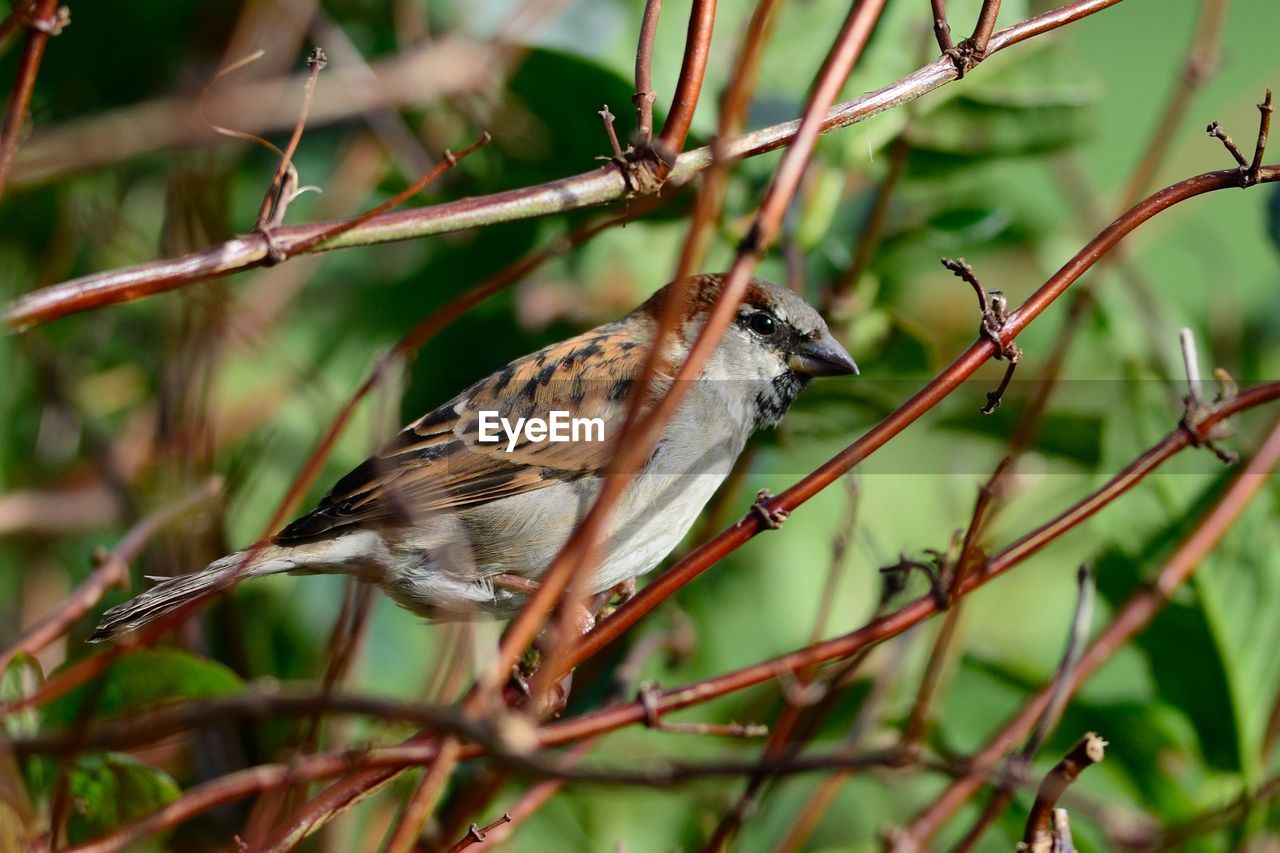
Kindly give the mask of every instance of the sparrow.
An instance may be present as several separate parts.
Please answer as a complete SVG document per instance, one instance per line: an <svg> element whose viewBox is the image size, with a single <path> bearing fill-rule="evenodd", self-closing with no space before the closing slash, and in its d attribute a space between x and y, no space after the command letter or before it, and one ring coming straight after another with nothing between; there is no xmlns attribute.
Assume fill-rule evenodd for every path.
<svg viewBox="0 0 1280 853"><path fill-rule="evenodd" d="M649 411L669 388L722 289L724 276L708 274L668 284L627 316L515 360L412 423L334 485L315 508L283 528L268 543L223 557L198 572L165 579L134 599L108 610L89 642L102 642L133 630L181 606L185 601L243 578L278 574L349 574L378 586L400 605L434 622L514 615L594 502L622 430L632 386L639 381L667 301L683 299L678 326L660 355L640 411ZM753 431L776 425L811 378L856 373L858 368L815 309L790 290L756 278L750 284L734 318L669 422L646 462L634 473L610 515L589 593L602 593L655 568L679 543L728 474Z"/></svg>

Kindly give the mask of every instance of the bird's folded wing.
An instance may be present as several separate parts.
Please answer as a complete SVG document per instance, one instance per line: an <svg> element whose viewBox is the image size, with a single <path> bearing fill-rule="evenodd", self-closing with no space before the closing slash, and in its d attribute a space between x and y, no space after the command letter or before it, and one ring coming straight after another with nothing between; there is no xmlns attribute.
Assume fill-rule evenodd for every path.
<svg viewBox="0 0 1280 853"><path fill-rule="evenodd" d="M284 546L329 536L343 528L384 524L408 524L436 513L489 502L602 471L611 458L614 438L622 429L632 377L638 375L647 351L616 323L568 340L518 360L412 424L338 482L314 510L287 526L275 539ZM497 440L481 441L481 412L497 413L486 418L490 438L500 417L514 429L520 417L550 419L557 410L572 418L599 418L603 428L580 426L578 441L531 441L522 433L510 451L508 435L498 426ZM660 396L669 384L670 364L663 364L649 398Z"/></svg>

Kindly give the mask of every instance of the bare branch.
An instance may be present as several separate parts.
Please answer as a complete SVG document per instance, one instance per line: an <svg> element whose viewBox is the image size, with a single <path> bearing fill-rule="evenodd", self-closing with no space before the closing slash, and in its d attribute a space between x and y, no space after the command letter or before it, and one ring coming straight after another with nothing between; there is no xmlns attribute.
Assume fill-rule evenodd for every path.
<svg viewBox="0 0 1280 853"><path fill-rule="evenodd" d="M549 183L380 216L347 229L323 247L329 249L401 240L564 212L620 200L630 192L623 176L615 168L608 167ZM270 251L261 236L245 235L188 256L94 274L43 288L13 302L4 308L4 323L19 329L106 305L134 300L265 264ZM948 58L940 58L893 84L830 109L818 127L821 133L830 132L922 96L957 78L956 69ZM726 141L715 151L709 146L679 155L667 183L683 184L711 165L715 158L740 159L782 148L795 140L800 123L794 120ZM993 34L987 53L991 54L1115 5L1121 0L1079 0L1068 5L1042 14ZM314 249L313 238L334 228L336 223L324 222L278 228L272 233L278 249L286 254L297 254L299 244Z"/></svg>
<svg viewBox="0 0 1280 853"><path fill-rule="evenodd" d="M65 23L65 14L59 15L58 0L35 0L28 12L18 9L19 0L9 18L16 24L25 20L28 33L3 121L0 125L0 198L2 198L19 144L23 127L46 45L51 35L60 32Z"/></svg>
<svg viewBox="0 0 1280 853"><path fill-rule="evenodd" d="M660 159L664 161L681 151L692 123L694 113L698 102L709 54L717 0L693 0L691 9L684 54L676 89L668 115L657 141Z"/></svg>
<svg viewBox="0 0 1280 853"><path fill-rule="evenodd" d="M648 145L651 140L653 131L653 106L657 95L653 90L651 71L654 42L663 0L646 0L637 49L635 68L636 91L633 100L636 110L636 142L638 146Z"/></svg>

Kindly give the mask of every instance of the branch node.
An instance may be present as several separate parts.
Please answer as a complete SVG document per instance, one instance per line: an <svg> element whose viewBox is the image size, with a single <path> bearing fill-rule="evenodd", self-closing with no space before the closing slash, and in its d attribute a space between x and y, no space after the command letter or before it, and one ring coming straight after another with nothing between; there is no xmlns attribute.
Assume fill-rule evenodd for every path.
<svg viewBox="0 0 1280 853"><path fill-rule="evenodd" d="M632 97L632 102L636 109L637 128L635 138L636 147L644 147L650 144L652 140L652 126L653 106L657 97L656 91L636 92Z"/></svg>
<svg viewBox="0 0 1280 853"><path fill-rule="evenodd" d="M1198 355L1194 334L1190 328L1182 328L1179 337L1189 391L1182 398L1184 411L1178 425L1188 434L1192 447L1204 447L1210 450L1225 464L1235 464L1238 460L1238 455L1232 451L1217 446L1216 441L1231 437L1235 432L1228 419L1224 419L1202 434L1201 425L1213 412L1215 407L1237 395L1238 387L1233 377L1223 368L1216 368L1213 373L1218 392L1212 405L1206 403L1202 394Z"/></svg>
<svg viewBox="0 0 1280 853"><path fill-rule="evenodd" d="M893 565L881 567L879 571L885 582L885 587L882 593L882 601L887 601L904 590L911 572L918 571L924 574L930 585L930 592L939 611L944 611L950 607L951 599L947 575L943 568L945 555L933 549L926 549L925 554L931 559L927 561L910 559L904 554L899 554L899 561Z"/></svg>
<svg viewBox="0 0 1280 853"><path fill-rule="evenodd" d="M604 104L601 110L596 113L601 117L612 152L612 161L616 162L622 170L624 177L627 177L627 166L624 152L620 144L614 125L616 118L609 108L608 104Z"/></svg>
<svg viewBox="0 0 1280 853"><path fill-rule="evenodd" d="M55 8L49 16L42 18L36 17L33 12L25 13L24 18L25 24L30 28L51 37L59 36L71 22L71 16L70 9L64 5Z"/></svg>
<svg viewBox="0 0 1280 853"><path fill-rule="evenodd" d="M265 241L267 250L262 266L271 267L287 259L287 255L279 246L272 232L271 227L264 223L255 226L252 233L259 234Z"/></svg>
<svg viewBox="0 0 1280 853"><path fill-rule="evenodd" d="M943 51L942 54L950 59L957 72L957 80L964 78L968 72L981 63L989 55L986 47L979 47L971 36Z"/></svg>
<svg viewBox="0 0 1280 853"><path fill-rule="evenodd" d="M327 66L328 62L327 56L321 47L316 46L308 57L306 62L309 70L314 73L321 71Z"/></svg>
<svg viewBox="0 0 1280 853"><path fill-rule="evenodd" d="M1236 161L1239 167L1243 169L1248 167L1248 162L1231 136L1224 131L1220 122L1215 120L1206 127L1206 132L1210 137L1218 139Z"/></svg>
<svg viewBox="0 0 1280 853"><path fill-rule="evenodd" d="M663 720L658 705L660 690L655 682L647 681L640 685L637 696L645 714L644 725L649 728L674 733L750 738L762 737L768 735L768 727L758 723L750 723L744 724L733 722L723 724L692 722L668 722Z"/></svg>
<svg viewBox="0 0 1280 853"><path fill-rule="evenodd" d="M779 530L789 517L789 511L772 505L775 496L766 489L762 489L757 492L756 498L751 507L751 511L759 517L764 528L771 530Z"/></svg>
<svg viewBox="0 0 1280 853"><path fill-rule="evenodd" d="M1008 366L997 388L987 394L987 402L980 411L988 416L997 410L1013 377L1016 366L1021 360L1023 355L1021 348L1011 341L1004 342L1003 332L1009 317L1008 300L1001 289L987 290L981 283L971 265L963 258L952 259L942 258L942 265L973 288L977 297L981 314L979 336L992 342L996 347L995 359L1008 361Z"/></svg>
<svg viewBox="0 0 1280 853"><path fill-rule="evenodd" d="M1235 141L1224 131L1220 122L1214 121L1207 126L1206 131L1211 137L1219 140L1237 163L1240 174L1240 188L1248 188L1259 183L1273 110L1271 89L1267 89L1263 101L1257 104L1260 113L1259 126L1252 159L1247 159Z"/></svg>

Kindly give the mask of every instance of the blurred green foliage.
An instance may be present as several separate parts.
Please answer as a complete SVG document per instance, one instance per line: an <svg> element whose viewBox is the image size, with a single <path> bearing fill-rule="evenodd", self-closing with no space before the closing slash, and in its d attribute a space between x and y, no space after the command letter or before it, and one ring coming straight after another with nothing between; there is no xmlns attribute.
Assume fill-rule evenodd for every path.
<svg viewBox="0 0 1280 853"><path fill-rule="evenodd" d="M395 340L455 295L602 213L570 215L322 255L59 321L0 343L0 646L61 601L87 574L94 547L115 543L136 517L184 494L213 471L228 478L226 502L166 529L134 568L134 576L182 573L257 538L336 411ZM944 366L976 333L974 294L936 264L940 255L963 255L1016 305L1116 213L1115 207L1179 76L1199 4L1132 0L1050 36L1001 52L966 78L916 102L825 138L783 235L803 261L790 271L780 250L763 259L762 276L801 279L813 301L848 267L896 138L905 134L907 159L870 265L833 321L864 373L810 388L778 432L760 437L749 471L726 501L727 520L746 510L758 488L778 491L837 452ZM1072 827L1081 850L1112 849L1120 832L1178 823L1255 789L1278 770L1269 734L1280 694L1280 489L1273 481L1156 623L1084 687L1036 762L1042 772L1087 729L1111 740L1108 758L1072 789ZM1222 365L1247 385L1280 372L1280 190L1201 197L1156 218L1125 244L1124 263L1096 267L1085 279L1098 287L1039 436L988 539L998 548L1096 487L1176 423L1181 411L1176 329L1195 329L1205 366ZM414 201L420 205L537 183L594 168L609 148L596 111L608 103L625 140L633 123L629 94L641 0L574 0L514 35L502 29L521 5L499 0L382 4L331 0L322 13L371 62L441 33L512 41L509 74L493 88L309 129L295 158L303 183L323 187L292 205L290 222L338 216L376 204L410 181L398 145L433 159L489 130L495 141ZM1076 565L1093 560L1101 593L1095 627L1149 577L1225 481L1219 462L1201 453L1184 455L1106 511L968 602L927 745L945 755L970 753L1053 676L1072 615ZM0 298L80 275L187 251L249 228L275 162L269 151L212 137L205 143L23 183L21 158L0 209ZM557 258L444 330L357 412L307 499L312 500L397 426L516 356L626 311L670 277L685 233L688 192L666 191L666 205ZM880 596L879 566L944 545L968 520L976 489L1003 454L1066 313L1061 302L1020 337L1026 357L1006 403L992 418L976 414L1004 366L994 364L860 468L857 520L823 635L854 629L871 615ZM175 93L193 99L221 65L261 46L263 74L297 70L308 39L293 16L271 3L73 3L73 25L50 44L32 104L31 147L58 125ZM88 686L3 721L11 736L132 711L156 702L231 693L260 678L319 682L344 590L340 578L271 578L225 595L169 648L130 652ZM795 513L783 532L752 540L636 629L623 647L689 618L697 638L692 656L649 659L642 676L675 686L808 644L847 498L833 487ZM26 762L22 772L39 814L63 772L73 805L67 840L84 841L224 771L287 757L297 732L284 725L232 725L177 749ZM512 850L696 848L737 798L743 783L712 778L672 792L571 784L517 831ZM1230 165L1226 153L1200 129L1216 118L1240 141L1252 140L1261 91L1278 83L1275 0L1238 0L1229 7L1221 65L1189 103L1157 182ZM441 668L494 640L498 626L477 625L468 645L379 599L345 687L393 697L439 699ZM782 3L749 121L753 128L794 117L848 4L840 0ZM936 774L862 773L846 783L810 838L810 849L867 850L935 797L947 779ZM815 751L841 743L879 673L891 684L862 744L890 745L909 710L936 623L875 651L819 733ZM845 95L881 87L934 55L924 0L891 3ZM758 745L627 729L604 739L591 760L622 765L757 755ZM779 781L737 842L740 850L774 850L822 780L812 774ZM708 266L726 265L777 160L774 153L737 165ZM724 0L694 136L708 139L751 3ZM0 700L28 695L51 673L87 658L88 617L66 641L0 675ZM1280 837L1280 811L1264 801L1237 826L1187 840L1187 850L1262 849ZM372 848L407 789L401 784L334 825L335 849ZM687 4L666 3L654 55L659 122L678 73ZM776 686L760 686L676 717L772 721L783 704ZM206 814L167 843L179 850L226 840L245 824L245 808ZM1033 795L1023 790L979 848L1006 851L1019 836ZM569 713L600 705L616 690L608 670L582 671ZM329 745L402 736L401 727L346 721L324 727ZM1247 453L1271 416L1263 410L1239 418L1237 446ZM509 808L531 782L512 780L492 802L494 814ZM1042 8L1031 1L1004 3L1002 25ZM976 804L951 823L942 842L954 842L978 813ZM980 3L947 3L959 33ZM18 814L0 801L0 847ZM13 79L17 49L0 56L0 81Z"/></svg>

